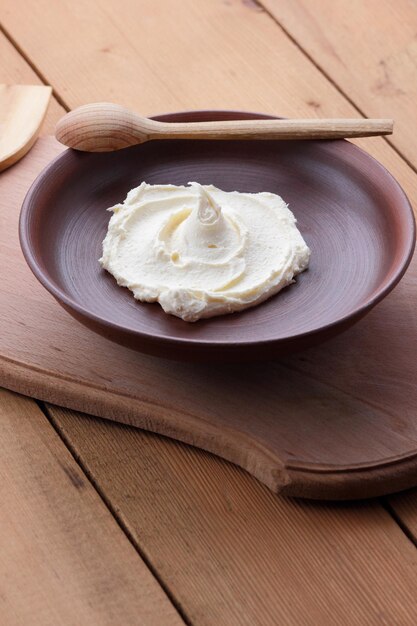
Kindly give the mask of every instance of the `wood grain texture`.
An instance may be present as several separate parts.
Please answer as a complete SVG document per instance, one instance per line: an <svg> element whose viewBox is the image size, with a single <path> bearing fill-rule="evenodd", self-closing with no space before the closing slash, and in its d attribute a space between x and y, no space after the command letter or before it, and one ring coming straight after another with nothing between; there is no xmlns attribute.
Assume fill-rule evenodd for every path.
<svg viewBox="0 0 417 626"><path fill-rule="evenodd" d="M0 302L3 331L0 337L1 382L12 389L66 406L159 432L217 453L247 469L274 490L291 495L332 498L363 497L394 491L416 484L417 428L414 417L416 399L415 376L416 327L413 302L416 296L417 259L395 291L359 324L348 332L312 350L275 362L252 365L194 367L145 356L112 343L83 327L58 306L31 274L23 259L17 240L17 222L19 207L28 186L34 176L61 148L54 139L42 138L26 159L2 174L0 183L1 267L4 298Z"/></svg>
<svg viewBox="0 0 417 626"><path fill-rule="evenodd" d="M26 0L3 0L0 10L0 19L16 40L71 108L94 101L112 101L145 115L184 109L217 109L254 110L286 117L356 117L358 113L273 21L256 3L234 0L222 1L169 0L170 11L163 3L156 3L152 0L122 0L116 4L111 0L99 0L92 5L88 0L78 0L76 5L66 0L51 4L48 0L30 3L31 20L21 20L18 16L29 8ZM417 178L410 175L410 169L382 138L353 140L382 162L396 177L408 193L417 195ZM67 37L70 31L76 34L77 46Z"/></svg>
<svg viewBox="0 0 417 626"><path fill-rule="evenodd" d="M400 522L416 546L417 544L417 489L413 489L397 494L393 495L387 498L388 507L390 507L394 515Z"/></svg>
<svg viewBox="0 0 417 626"><path fill-rule="evenodd" d="M123 0L117 3L112 0L100 0L93 5L87 0L79 0L76 4L63 0L52 4L48 1L2 0L0 19L22 49L32 60L71 108L94 101L113 101L146 115L181 109L207 109L224 108L258 110L288 117L303 117L306 110L314 117L318 107L306 103L317 102L317 90L312 79L320 73L306 63L304 57L266 14L239 0L209 2L188 0L169 0L169 6L149 0ZM346 106L342 98L331 98L336 91L322 78L323 90L321 96L327 107L319 112L320 117L346 117ZM30 9L31 20L21 20L20 15ZM77 44L67 35L70 31L75 35Z"/></svg>
<svg viewBox="0 0 417 626"><path fill-rule="evenodd" d="M46 114L52 90L51 86L39 85L10 85L0 84L0 171L9 167L22 158L30 149L36 140Z"/></svg>
<svg viewBox="0 0 417 626"><path fill-rule="evenodd" d="M223 624L230 626L307 625L318 626L389 624L414 625L417 606L415 590L417 561L415 549L391 518L377 503L328 505L277 498L259 483L242 471L200 451L130 428L93 419L54 407L49 407L52 417L68 443L72 446L120 516L124 524L174 594L193 624L204 626Z"/></svg>
<svg viewBox="0 0 417 626"><path fill-rule="evenodd" d="M135 436L153 440L158 447L143 455L144 467L139 472L130 462L138 459L139 444L121 452L130 459L128 464L122 465L112 452L123 427L107 423L104 427L112 433L96 463L112 468L111 482L121 471L125 481L119 493L124 495L120 514L123 519L126 500L159 502L164 536L171 540L171 527L182 520L184 526L175 532L173 537L181 536L183 554L191 552L186 531L190 526L187 515L194 521L200 499L208 500L214 483L212 502L220 505L202 508L206 516L201 525L224 521L216 548L216 564L208 560L204 549L196 547L196 572L200 589L202 577L210 575L212 593L207 584L196 607L204 615L211 610L222 616L226 603L223 598L239 592L240 576L243 571L251 588L243 600L245 608L249 602L261 618L266 614L270 623L277 624L276 615L289 614L289 624L335 624L331 610L336 609L339 623L414 623L415 607L402 592L397 596L403 603L398 607L390 592L403 584L411 585L414 558L399 536L394 538L396 548L405 558L406 576L396 565L395 578L391 578L391 559L381 559L374 568L372 534L384 547L387 535L380 516L363 518L363 506L322 507L286 502L282 517L269 519L264 508L264 500L270 509L271 494L238 470L197 450L185 447L185 459L175 460L182 446L135 431ZM180 3L172 3L173 21L162 3L131 3L129 7L129 39L119 27L126 14L126 4L118 3L114 11L121 11L120 22L114 26L111 3L105 9L85 3L29 3L31 20L22 20L19 16L28 12L28 2L2 3L1 13L7 12L26 51L29 47L48 70L53 68L54 86L58 81L61 96L70 97L72 106L106 97L147 114L181 108L230 107L262 110L283 115L353 116L356 112L294 48L276 27L264 29L265 17L251 1L237 9L243 17L229 19L222 30L227 36L216 37L216 19L231 7L218 9L218 2L192 3L191 18L185 21ZM293 507L303 506L308 521L311 512L314 531L312 546L315 561L306 572L314 574L300 583L293 577L284 581L284 607L268 607L282 595L278 586L269 594L271 580L276 580L276 574L294 563L293 555L283 545L281 565L272 568L268 581L261 575L259 589L246 561L238 559L248 554L240 544L249 542L247 533L226 533L226 526L236 519L242 524L252 521L253 550L248 548L255 561L255 574L263 571L270 558L269 548L284 524L283 540L292 531ZM408 168L380 139L366 141L361 144L387 165L415 200L416 186ZM179 517L173 517L162 497L166 494L167 502L175 501L176 483L166 482L164 472L149 470L162 460L178 472L178 487L194 478L193 490L181 495ZM340 558L339 537L357 540L358 515L362 518L360 534L366 534L368 541L361 555L353 551L353 558L344 553L342 565L347 561L359 567L354 573L338 565ZM22 82L33 82L26 76L27 67L15 53L0 69L1 82L19 82L15 75L4 77L3 72L23 72ZM310 551L305 549L304 530L296 524L292 541L298 560L294 567L302 570ZM374 370L374 363L350 373L350 388L357 384L362 392ZM93 440L97 437L90 420L68 414L75 445L86 436L82 430L77 434L76 421L83 419ZM354 370L359 365L360 343L356 341L346 357ZM342 603L342 616L331 593L335 586L353 599ZM326 540L325 558L314 550L317 538ZM146 520L150 534L158 535L152 511ZM235 604L232 625L246 618ZM388 381L378 374L372 383L382 389ZM331 576L324 579L320 564L328 562ZM246 480L260 491L254 500L252 488L246 494ZM27 337L36 337L36 325L31 321ZM239 485L231 490L230 485L237 472L241 477ZM235 510L236 493L243 501L242 507ZM272 544L273 563L281 557ZM227 583L223 591L217 591L225 574ZM402 381L401 362L397 369L397 380ZM385 587L387 567L392 586ZM360 601L355 587L351 590L351 582L361 588ZM52 327L51 346L55 344L56 332ZM210 558L212 554L211 541L205 547ZM395 389L395 380L388 383L391 394ZM308 600L306 613L302 614L305 595ZM134 491L139 479L144 491ZM273 497L274 507L285 502ZM213 10L213 18L208 20L205 13ZM337 533L332 523L334 515L337 519ZM413 389L413 381L408 379L407 388ZM198 24L199 14L204 16L203 24ZM287 585L293 583L290 599ZM5 59L0 36L1 58ZM207 472L200 469L209 461ZM47 130L53 133L54 120ZM192 579L188 590L196 588ZM370 571L373 585L368 587ZM340 371L344 364L335 362ZM23 352L30 353L30 343Z"/></svg>
<svg viewBox="0 0 417 626"><path fill-rule="evenodd" d="M2 625L79 625L129 624L170 625L183 623L161 588L113 518L50 424L33 402L2 390L0 395L0 612Z"/></svg>
<svg viewBox="0 0 417 626"><path fill-rule="evenodd" d="M170 139L241 140L247 139L260 140L332 139L383 135L393 133L393 120L357 119L331 119L251 120L203 121L168 123L143 117L136 112L116 104L100 102L83 105L66 114L58 123L55 135L57 140L68 147L83 151L94 152L109 152L136 145L152 140Z"/></svg>
<svg viewBox="0 0 417 626"><path fill-rule="evenodd" d="M42 84L38 76L34 71L7 39L4 34L0 32L0 56L1 60L0 69L0 84ZM50 101L46 115L40 130L41 134L53 134L54 132L56 123L61 116L65 114L65 110L57 101L53 96Z"/></svg>
<svg viewBox="0 0 417 626"><path fill-rule="evenodd" d="M415 3L408 0L399 0L394 3L390 0L321 0L313 3L308 0L262 0L262 4L309 55L367 116L392 116L396 119L395 133L389 140L417 167L417 147L415 141L410 141L410 128L415 125L417 90L417 14Z"/></svg>

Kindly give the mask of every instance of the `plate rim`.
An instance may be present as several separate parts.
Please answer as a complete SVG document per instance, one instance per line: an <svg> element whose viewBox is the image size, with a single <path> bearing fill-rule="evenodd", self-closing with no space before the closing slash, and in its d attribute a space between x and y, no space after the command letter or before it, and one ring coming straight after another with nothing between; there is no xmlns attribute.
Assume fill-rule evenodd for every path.
<svg viewBox="0 0 417 626"><path fill-rule="evenodd" d="M392 291L406 272L414 253L416 242L416 221L410 201L401 185L385 166L362 148L346 140L320 140L321 145L330 145L343 146L344 150L349 150L370 162L374 168L379 169L382 175L388 179L400 196L404 218L408 221L406 233L408 236L401 259L397 262L397 266L389 281L379 290L353 311L327 324L302 332L275 338L244 340L204 339L191 337L187 338L153 332L148 332L120 324L92 312L81 305L64 291L41 269L31 246L31 235L29 224L34 205L33 199L49 175L50 170L75 151L69 148L58 155L39 173L29 188L22 203L19 219L19 235L20 245L25 259L32 272L45 289L62 305L79 316L88 318L93 324L103 325L117 333L123 333L150 342L155 342L171 346L211 349L228 348L243 349L257 347L261 349L297 340L301 342L306 338L330 332L337 327L347 325L349 321L359 319ZM174 122L181 118L217 115L226 116L230 119L281 119L277 116L258 112L227 109L192 109L151 115L151 119L170 122Z"/></svg>

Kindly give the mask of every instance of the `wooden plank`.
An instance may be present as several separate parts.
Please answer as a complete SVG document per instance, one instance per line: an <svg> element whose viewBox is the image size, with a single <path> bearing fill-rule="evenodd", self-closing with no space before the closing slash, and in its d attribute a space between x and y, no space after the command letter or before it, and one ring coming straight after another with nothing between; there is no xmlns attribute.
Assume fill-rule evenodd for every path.
<svg viewBox="0 0 417 626"><path fill-rule="evenodd" d="M185 108L206 108L241 107L286 115L300 114L316 96L308 76L282 63L288 43L271 19L237 0L225 3L220 0L209 2L186 0L170 0L166 3L156 3L152 0L123 0L116 5L112 0L100 0L93 5L87 0L79 0L77 4L64 0L52 4L46 0L30 4L31 20L21 20L20 15L28 8L25 0L3 0L0 11L0 20L71 108L89 101L115 101L147 114ZM343 99L328 106L334 116L343 111ZM304 94L302 100L291 98L291 91ZM294 84L291 88L286 80L290 75ZM73 30L72 41L68 37L69 29ZM308 111L316 112L315 106L309 106Z"/></svg>
<svg viewBox="0 0 417 626"><path fill-rule="evenodd" d="M170 625L183 623L161 588L115 521L46 418L32 401L0 389L0 620L2 625L70 625L139 624Z"/></svg>
<svg viewBox="0 0 417 626"><path fill-rule="evenodd" d="M37 85L42 83L34 71L6 38L4 34L0 32L0 56L1 60L0 69L0 84L30 84ZM56 123L61 116L65 113L65 109L60 105L53 96L50 101L47 113L41 128L41 134L53 134Z"/></svg>
<svg viewBox="0 0 417 626"><path fill-rule="evenodd" d="M149 560L172 591L193 623L197 625L312 625L415 624L416 610L417 552L389 515L376 503L324 505L278 498L246 473L208 454L135 429L105 422L51 406L50 411L57 426L83 462Z"/></svg>
<svg viewBox="0 0 417 626"><path fill-rule="evenodd" d="M31 20L21 20L20 15L28 9L25 0L3 0L0 10L0 20L25 52L71 108L88 102L110 100L132 108L145 115L177 109L218 108L257 110L289 117L356 117L358 113L273 21L256 3L233 0L224 1L169 0L168 5L150 0L121 0L116 4L111 0L98 0L93 4L85 0L75 3L64 0L52 4L47 0L31 4ZM403 161L381 137L354 141L376 157L397 177L408 193L417 198L417 180Z"/></svg>
<svg viewBox="0 0 417 626"><path fill-rule="evenodd" d="M44 1L31 7L31 20L23 24L18 15L26 8L22 0L2 3L2 16L25 49L53 82L72 106L91 100L112 99L146 114L170 109L214 106L250 108L289 115L352 116L355 111L270 21L264 13L234 0L228 3L171 2L169 12L165 4L122 2L117 5L119 17L109 14L112 8L101 3L90 9L86 2L49 4ZM282 547L284 566L293 563L292 555L275 540L283 525L285 539L298 510L314 524L316 534L321 530L329 543L324 555L313 551L315 563L308 563L314 590L309 592L310 579L299 584L292 578L297 599L307 593L310 611L303 623L314 623L318 612L325 617L318 623L337 623L330 615L333 609L340 624L352 610L357 623L379 623L387 615L387 623L396 623L409 611L401 623L409 623L415 607L400 593L403 603L395 617L389 607L395 585L411 586L414 557L402 535L386 536L384 531L392 522L376 507L370 507L374 514L363 513L368 507L324 507L284 503L263 490L255 497L245 481L251 480L236 469L202 453L187 449L188 463L173 456L181 447L152 437L164 447L156 449L161 458L157 458L153 449L145 458L140 483L144 486L144 494L153 502L165 488L165 476L149 472L155 462L172 460L173 472L183 465L186 469L178 474L178 483L195 476L194 489L178 500L184 509L178 523L188 516L193 520L202 499L209 499L214 485L213 506L206 500L203 509L209 523L221 524L226 512L231 530L223 529L216 550L226 550L227 558L214 565L211 559L207 566L204 548L198 563L200 578L207 570L215 584L220 584L224 576L234 594L244 572L251 592L242 601L243 609L235 620L243 623L245 606L252 601L259 603L259 588L263 603L261 615L268 611L270 588L262 573L269 556L263 542L269 531L268 549L272 547L275 560L279 557L277 545ZM389 167L412 196L417 198L415 179L405 165L382 140L365 140L362 144ZM343 564L339 569L339 539L354 541L356 533L365 534L369 541L362 557L354 550L350 561L363 572L345 570L347 545L342 540ZM253 523L251 538L254 547L244 555L256 557L253 576L239 558L239 534L248 541L245 519ZM354 578L368 590L369 570L364 558L370 553L371 584L379 589L377 602L372 591L367 598L343 586ZM123 494L142 503L142 495L134 490L139 471L135 468L124 475ZM307 551L300 540L304 530L296 523L291 545L297 556L299 569ZM378 575L373 571L375 566L371 551L388 540L390 544L386 559L380 561ZM397 564L404 555L405 583L401 567L395 565L394 584L385 590L387 564L391 581L392 550ZM343 616L329 596L332 589L334 573L343 599ZM245 532L233 525L234 511L230 494L243 498L244 507L235 513ZM106 451L107 457L96 462L111 466L118 482L120 460ZM282 605L293 614L302 610L302 600L290 602L287 588ZM370 604L374 622L359 616L356 608L359 602ZM264 510L264 499L271 506L285 506L280 516L268 518ZM107 425L111 438L105 448L111 451L116 443L115 430L121 427ZM123 451L123 458L134 459L140 449L137 444ZM209 601L207 587L200 601L200 614ZM320 564L330 562L329 576L324 580ZM221 615L223 596L217 592L215 608ZM167 482L169 495L176 495L177 483ZM244 482L230 490L236 472ZM202 472L200 457L212 464ZM335 515L339 531L335 531L331 521ZM273 599L282 592L278 586L273 591ZM354 597L351 604L345 599L350 593ZM166 527L168 514L161 511ZM183 541L180 552L189 549ZM70 30L72 34L71 43L66 36ZM230 591L225 583L226 600ZM46 10L48 14L48 27L44 18ZM129 22L129 37L124 31ZM269 570L274 578L277 569ZM317 535L309 538L313 545ZM254 587L257 576L261 583ZM269 623L277 622L269 615Z"/></svg>
<svg viewBox="0 0 417 626"><path fill-rule="evenodd" d="M417 92L417 13L415 4L409 0L341 0L322 0L314 2L307 0L260 0L262 4L309 55L360 108L368 116L393 117L396 121L394 135L388 139L417 167L417 143L410 140L410 129L415 125Z"/></svg>
<svg viewBox="0 0 417 626"><path fill-rule="evenodd" d="M394 514L400 521L400 522L413 539L417 546L417 489L413 489L391 496L386 499Z"/></svg>

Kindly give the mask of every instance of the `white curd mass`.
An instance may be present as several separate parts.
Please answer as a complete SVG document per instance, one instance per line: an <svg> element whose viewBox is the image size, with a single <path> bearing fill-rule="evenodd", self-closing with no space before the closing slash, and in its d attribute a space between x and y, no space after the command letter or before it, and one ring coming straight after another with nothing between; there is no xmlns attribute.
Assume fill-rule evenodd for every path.
<svg viewBox="0 0 417 626"><path fill-rule="evenodd" d="M179 317L188 322L242 310L260 303L294 281L294 277L308 267L310 251L296 225L296 219L281 197L272 193L255 193L225 192L211 185L205 186L193 182L186 186L142 184L129 192L124 202L108 209L113 212L103 244L102 266L116 278L118 284L131 290L135 298L141 301L159 302L165 312Z"/></svg>

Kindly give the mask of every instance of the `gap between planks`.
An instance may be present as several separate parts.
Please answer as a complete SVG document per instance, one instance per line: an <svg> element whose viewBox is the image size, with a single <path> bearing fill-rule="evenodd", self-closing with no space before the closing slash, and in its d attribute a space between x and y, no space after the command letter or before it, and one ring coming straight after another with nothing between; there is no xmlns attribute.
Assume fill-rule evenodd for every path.
<svg viewBox="0 0 417 626"><path fill-rule="evenodd" d="M20 56L36 75L43 84L48 86L52 86L52 95L59 104L68 112L70 111L70 107L68 105L60 95L50 83L44 75L36 65L24 51L15 39L14 39L1 22L0 23L0 31L13 47Z"/></svg>
<svg viewBox="0 0 417 626"><path fill-rule="evenodd" d="M268 16L268 17L282 32L285 37L293 43L293 44L307 60L311 64L316 68L335 89L360 115L365 115L361 109L323 68L299 43L288 31L268 8L266 8L262 0L251 0L252 3ZM48 84L47 77L31 59L18 42L4 26L0 23L0 30L16 51L17 54L21 56L43 84ZM56 99L67 112L70 108L58 91L54 88L53 93ZM396 147L388 142L389 145L412 170L416 171L413 166ZM396 517L391 513L391 514L398 524Z"/></svg>
<svg viewBox="0 0 417 626"><path fill-rule="evenodd" d="M140 557L180 616L186 626L193 626L185 612L184 607L180 604L172 591L159 574L157 570L150 561L143 550L130 531L128 527L124 522L122 514L116 510L111 501L106 495L70 441L65 436L62 430L49 409L47 404L41 401L34 400L48 421L51 427L56 433L67 449L102 501L118 525Z"/></svg>
<svg viewBox="0 0 417 626"><path fill-rule="evenodd" d="M339 92L341 96L351 104L359 114L363 115L362 110L349 97L343 90L313 58L300 46L298 42L278 21L263 5L261 1L257 0L256 3L283 32L288 39L296 46L308 61L313 64L334 88ZM43 83L47 85L47 80L39 69L30 59L16 41L3 26L1 29L7 39L32 69ZM414 172L416 171L415 167L408 160L396 147L386 140L389 145ZM68 111L69 107L58 93L54 89L53 93L58 102ZM389 505L388 509L391 515L398 525L398 519ZM403 532L407 534L406 530L407 528L404 524ZM412 534L410 534L409 539L412 540Z"/></svg>
<svg viewBox="0 0 417 626"><path fill-rule="evenodd" d="M81 623L100 625L111 624L119 617L123 624L160 624L184 624L168 597L119 526L74 460L70 452L33 400L5 390L0 390L1 438L1 506L0 523L2 527L0 557L0 611L2 624L36 624L44 626L60 623L71 625Z"/></svg>
<svg viewBox="0 0 417 626"><path fill-rule="evenodd" d="M262 0L249 0L253 5L257 7L269 17L272 21L304 56L324 77L335 89L362 117L367 118L366 114L347 93L319 63L315 59L308 51L303 48L295 37L282 25L274 14L263 4ZM47 85L51 84L40 69L25 52L18 42L4 26L0 21L0 30L17 52L31 68L43 84ZM404 162L417 174L417 168L392 142L389 137L382 136L383 139ZM65 101L52 84L52 95L61 106L68 112L72 109Z"/></svg>
<svg viewBox="0 0 417 626"><path fill-rule="evenodd" d="M110 425L103 420L83 416L51 405L48 409L65 437L72 443L111 500L115 509L122 511L126 524L186 607L192 623L204 625L223 623L239 625L246 624L345 624L345 610L350 607L352 624L379 623L381 613L391 622L395 615L405 624L413 624L416 553L402 531L377 501L356 503L327 503L278 498L246 473L190 446L163 441L160 437L128 426ZM382 579L379 574L387 558L386 570ZM125 463L120 463L121 454L125 454Z"/></svg>
<svg viewBox="0 0 417 626"><path fill-rule="evenodd" d="M255 4L279 27L284 34L298 49L306 58L325 78L339 93L362 117L367 118L366 114L361 108L336 81L320 64L299 42L281 23L278 19L262 2L262 0L250 0ZM388 136L383 136L382 138L415 173L417 173L417 168L391 140ZM395 118L394 120L394 133L395 131Z"/></svg>
<svg viewBox="0 0 417 626"><path fill-rule="evenodd" d="M59 422L54 416L47 402L37 401L36 402L56 432L71 454L75 461L79 466L101 498L104 503L142 559L150 570L186 624L192 626L187 617L182 606L176 599L170 588L166 585L142 549L125 522L121 513L113 505L111 501L101 487L86 463L84 462L73 443L69 440ZM412 530L408 528L406 524L396 512L395 509L388 500L389 496L375 498L374 501L379 503L392 519L412 545L417 549L417 537L414 536ZM75 411L73 412L81 415L81 413ZM187 444L180 443L185 447ZM164 438L164 436L158 435L157 436Z"/></svg>
<svg viewBox="0 0 417 626"><path fill-rule="evenodd" d="M394 505L390 502L389 497L391 496L386 496L379 499L381 505L391 517L394 521L400 528L405 535L412 544L417 548L417 536L413 532L413 531L401 517L399 513L396 510ZM397 494L393 494L392 497L397 496L402 496L402 491Z"/></svg>

